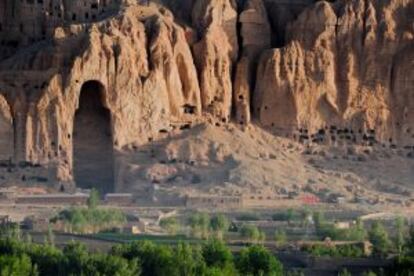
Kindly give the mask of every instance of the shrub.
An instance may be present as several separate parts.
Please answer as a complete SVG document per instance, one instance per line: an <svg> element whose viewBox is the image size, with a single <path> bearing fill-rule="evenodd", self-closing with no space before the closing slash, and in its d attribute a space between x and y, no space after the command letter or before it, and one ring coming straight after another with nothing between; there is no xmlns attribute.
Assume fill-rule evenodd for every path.
<svg viewBox="0 0 414 276"><path fill-rule="evenodd" d="M370 242L373 244L373 249L375 254L383 256L389 251L391 244L391 242L389 238L388 233L385 229L381 223L376 221L377 222L374 222L368 234Z"/></svg>
<svg viewBox="0 0 414 276"><path fill-rule="evenodd" d="M365 229L363 222L359 219L357 219L356 224L351 227L348 231L347 240L354 241L363 241L365 240L367 236L367 232Z"/></svg>
<svg viewBox="0 0 414 276"><path fill-rule="evenodd" d="M258 241L260 238L260 233L259 229L256 226L252 225L243 225L240 229L240 233L241 237L250 241Z"/></svg>
<svg viewBox="0 0 414 276"><path fill-rule="evenodd" d="M26 255L24 254L19 256L13 255L6 255L0 256L0 275L5 276L35 276L39 275L36 266L32 264L31 259Z"/></svg>
<svg viewBox="0 0 414 276"><path fill-rule="evenodd" d="M216 239L212 239L203 245L202 250L202 255L207 266L210 267L214 267L218 268L223 269L229 268L233 266L233 256L230 250L223 242Z"/></svg>
<svg viewBox="0 0 414 276"><path fill-rule="evenodd" d="M223 234L228 231L230 224L228 220L224 215L220 214L221 215L216 215L211 218L210 221L210 229L212 230L216 237L220 239L223 238Z"/></svg>
<svg viewBox="0 0 414 276"><path fill-rule="evenodd" d="M206 213L196 213L189 218L189 222L188 223L191 229L191 233L194 237L203 238L208 238L210 231L209 233L210 223L210 218L208 214Z"/></svg>
<svg viewBox="0 0 414 276"><path fill-rule="evenodd" d="M261 275L276 276L282 275L283 271L283 267L281 263L266 249L262 246L254 245L241 251L236 263L238 271L243 275L248 275L257 276Z"/></svg>
<svg viewBox="0 0 414 276"><path fill-rule="evenodd" d="M97 207L99 205L100 201L100 195L99 191L94 188L90 191L89 197L87 201L88 208L93 209Z"/></svg>
<svg viewBox="0 0 414 276"><path fill-rule="evenodd" d="M168 218L161 219L160 223L160 227L167 231L169 234L174 235L178 232L179 228L179 224L176 218L172 217Z"/></svg>
<svg viewBox="0 0 414 276"><path fill-rule="evenodd" d="M285 245L287 241L287 237L286 233L282 230L277 230L276 232L275 230L274 238L277 246L283 246Z"/></svg>
<svg viewBox="0 0 414 276"><path fill-rule="evenodd" d="M69 230L70 232L81 233L95 233L103 230L107 230L116 227L125 223L126 222L126 218L122 211L117 209L84 208L77 207L62 211L54 220L63 222Z"/></svg>
<svg viewBox="0 0 414 276"><path fill-rule="evenodd" d="M350 257L357 258L364 257L364 252L362 248L360 246L352 244L339 245L335 246L329 246L317 244L313 245L304 247L304 251L308 252L312 255L318 257L324 256L335 257Z"/></svg>

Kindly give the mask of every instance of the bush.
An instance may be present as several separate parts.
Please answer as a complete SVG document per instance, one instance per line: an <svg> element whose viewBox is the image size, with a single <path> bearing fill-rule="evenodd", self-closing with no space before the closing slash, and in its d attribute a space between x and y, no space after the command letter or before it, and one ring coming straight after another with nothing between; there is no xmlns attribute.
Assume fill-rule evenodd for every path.
<svg viewBox="0 0 414 276"><path fill-rule="evenodd" d="M283 246L285 245L287 241L287 237L286 233L282 230L277 230L276 232L275 230L274 238L277 246Z"/></svg>
<svg viewBox="0 0 414 276"><path fill-rule="evenodd" d="M314 218L316 233L322 240L328 237L333 240L348 241L364 241L367 235L367 233L362 222L359 219L355 225L348 229L339 229L332 223L328 223L324 218L323 214L317 212L316 215L314 213Z"/></svg>
<svg viewBox="0 0 414 276"><path fill-rule="evenodd" d="M203 238L205 239L209 237L210 231L209 233L210 223L210 218L208 214L206 213L196 213L189 218L189 222L188 223L191 229L191 232L192 236L199 238Z"/></svg>
<svg viewBox="0 0 414 276"><path fill-rule="evenodd" d="M122 211L117 209L84 208L79 208L77 207L62 211L54 221L62 221L66 226L70 232L81 233L96 233L103 230L107 230L116 227L118 227L126 222L126 218Z"/></svg>
<svg viewBox="0 0 414 276"><path fill-rule="evenodd" d="M354 241L363 241L365 240L367 236L367 232L365 229L363 222L359 219L357 219L356 224L349 229L348 231L347 240Z"/></svg>
<svg viewBox="0 0 414 276"><path fill-rule="evenodd" d="M292 209L289 209L283 212L279 212L272 215L272 220L277 221L286 221L289 223L294 222L292 221L297 221L301 220L302 216L302 214Z"/></svg>
<svg viewBox="0 0 414 276"><path fill-rule="evenodd" d="M373 250L375 254L383 256L387 254L388 253L391 246L391 242L389 238L388 233L385 229L381 223L376 221L377 222L374 222L368 234L369 238L369 240L373 245Z"/></svg>
<svg viewBox="0 0 414 276"><path fill-rule="evenodd" d="M180 275L193 276L203 275L204 272L207 268L204 261L202 254L201 248L199 246L193 247L188 244L178 244L174 251L173 258L173 262L176 269L176 275Z"/></svg>
<svg viewBox="0 0 414 276"><path fill-rule="evenodd" d="M90 191L89 197L87 201L88 208L93 209L94 209L99 205L100 201L100 195L99 191L94 188Z"/></svg>
<svg viewBox="0 0 414 276"><path fill-rule="evenodd" d="M169 234L174 235L178 232L179 228L179 224L176 218L172 217L168 218L161 219L160 223L160 227L167 231Z"/></svg>
<svg viewBox="0 0 414 276"><path fill-rule="evenodd" d="M221 241L213 239L203 245L202 250L202 255L207 266L210 267L215 267L221 269L227 269L233 266L233 256L229 248Z"/></svg>
<svg viewBox="0 0 414 276"><path fill-rule="evenodd" d="M356 258L365 257L363 249L359 246L357 245L349 244L333 246L329 246L317 244L313 245L304 247L304 251L309 253L314 256L319 257L323 256L334 257L349 257Z"/></svg>
<svg viewBox="0 0 414 276"><path fill-rule="evenodd" d="M393 236L394 246L398 254L401 255L403 254L405 249L406 243L406 221L404 218L400 217L397 217L395 221L395 225L396 233L394 237Z"/></svg>
<svg viewBox="0 0 414 276"><path fill-rule="evenodd" d="M282 275L283 271L283 267L281 263L266 249L262 246L255 245L248 248L246 248L241 251L236 263L237 268L241 275L246 275L257 276L261 275L276 276Z"/></svg>
<svg viewBox="0 0 414 276"><path fill-rule="evenodd" d="M31 259L26 255L24 254L19 256L13 255L6 255L0 256L0 275L5 276L35 276L39 275L36 266L32 264Z"/></svg>
<svg viewBox="0 0 414 276"><path fill-rule="evenodd" d="M260 238L260 233L259 229L256 226L252 225L243 225L240 229L240 233L241 237L250 241L258 241Z"/></svg>
<svg viewBox="0 0 414 276"><path fill-rule="evenodd" d="M140 274L140 272L137 261L133 261L129 262L122 258L116 256L101 254L95 254L88 258L80 275L103 275L126 276L135 276Z"/></svg>
<svg viewBox="0 0 414 276"><path fill-rule="evenodd" d="M173 262L173 253L172 248L164 245L157 245L149 241L139 241L124 245L115 246L112 251L112 255L119 256L131 261L135 260L139 260L141 267L141 271L142 275L155 275L153 276L161 275L174 275L175 264Z"/></svg>
<svg viewBox="0 0 414 276"><path fill-rule="evenodd" d="M220 214L221 215L216 215L211 218L210 221L210 228L213 232L215 234L216 238L222 239L225 232L227 232L229 228L230 224L228 220L224 215Z"/></svg>

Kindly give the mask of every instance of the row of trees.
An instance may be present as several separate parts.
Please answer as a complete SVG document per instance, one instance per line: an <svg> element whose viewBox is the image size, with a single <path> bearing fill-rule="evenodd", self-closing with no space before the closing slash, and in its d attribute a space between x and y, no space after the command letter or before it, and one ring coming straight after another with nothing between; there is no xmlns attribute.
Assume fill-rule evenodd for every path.
<svg viewBox="0 0 414 276"><path fill-rule="evenodd" d="M17 276L56 275L121 276L139 275L158 276L168 275L173 276L203 276L264 275L275 276L282 275L283 268L280 262L265 248L257 245L245 248L235 257L225 244L216 239L209 240L201 245L180 244L176 246L158 245L148 241L135 242L116 246L107 254L93 253L88 252L83 244L75 243L70 243L62 251L50 245L39 245L21 242L10 238L0 240L0 275Z"/></svg>
<svg viewBox="0 0 414 276"><path fill-rule="evenodd" d="M121 226L125 224L127 220L125 214L121 210L115 209L107 209L95 208L93 209L89 208L75 207L68 210L64 210L60 212L58 216L51 221L57 223L61 223L64 227L66 232L86 234L84 233L96 233L100 231L106 230Z"/></svg>
<svg viewBox="0 0 414 276"><path fill-rule="evenodd" d="M227 231L238 231L241 238L251 242L261 242L266 240L266 234L254 225L245 223L238 228L234 225L231 224L227 217L221 214L211 216L206 213L195 213L187 220L187 226L189 226L191 236L198 238L206 239L212 237L222 240ZM160 226L170 234L175 234L179 231L181 226L178 220L174 216L169 218L166 218L160 221ZM285 244L287 237L285 231L276 231L274 237L275 241L280 245Z"/></svg>
<svg viewBox="0 0 414 276"><path fill-rule="evenodd" d="M212 216L206 213L194 213L188 220L186 224L190 228L191 236L198 238L206 239L212 237L223 239L224 234L229 230L230 223L226 216L221 214ZM160 226L171 234L175 234L179 231L181 226L178 220L174 216L169 218L165 218L160 221Z"/></svg>
<svg viewBox="0 0 414 276"><path fill-rule="evenodd" d="M56 217L52 219L53 223L62 223L66 232L86 234L84 233L95 233L124 225L127 222L125 214L121 210L117 209L99 208L100 202L100 194L96 189L92 189L87 202L87 208L79 207L74 207L68 210L61 211Z"/></svg>
<svg viewBox="0 0 414 276"><path fill-rule="evenodd" d="M311 222L316 234L321 240L327 238L338 241L365 241L369 240L373 245L375 255L384 255L391 252L401 254L406 248L406 240L408 236L408 223L401 217L396 219L393 226L395 230L391 235L380 221L373 222L369 230L359 218L350 228L342 229L336 227L335 223L327 220L322 212L311 212L308 210L297 211L289 210L288 211L275 214L272 220L287 220L288 222L301 220L303 225L307 226ZM206 239L210 237L215 237L221 239L227 231L238 231L241 238L253 242L258 242L266 240L266 234L252 223L245 223L238 227L230 223L226 216L221 214L211 216L206 213L197 213L188 218L187 225L190 229L190 233L193 237ZM180 230L181 226L177 218L172 217L161 221L160 225L170 233L173 234ZM285 231L281 230L276 230L272 240L276 241L278 245L284 245L287 241L287 236ZM248 216L249 221L252 218Z"/></svg>
<svg viewBox="0 0 414 276"><path fill-rule="evenodd" d="M378 221L374 221L368 231L365 227L363 222L358 219L354 225L349 229L337 229L334 224L326 221L322 213L315 213L313 217L317 235L321 238L329 237L333 240L350 241L362 241L369 240L373 245L374 254L384 256L391 252L392 252L402 255L407 249L407 240L409 236L409 228L405 219L399 216L394 222L393 229L395 230L392 236L389 233L382 223Z"/></svg>

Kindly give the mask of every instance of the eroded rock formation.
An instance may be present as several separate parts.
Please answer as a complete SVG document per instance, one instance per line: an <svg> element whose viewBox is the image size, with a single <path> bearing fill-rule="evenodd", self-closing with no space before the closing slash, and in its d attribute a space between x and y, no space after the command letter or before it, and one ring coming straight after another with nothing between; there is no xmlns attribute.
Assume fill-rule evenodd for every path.
<svg viewBox="0 0 414 276"><path fill-rule="evenodd" d="M412 81L413 63L409 62L412 51L414 28L413 22L414 2L393 0L385 1L371 1L338 1L333 4L325 2L319 2L306 10L288 27L287 44L284 48L266 51L262 56L257 76L254 108L261 123L267 126L288 130L303 128L310 134L331 126L335 128L347 128L363 135L370 131L376 133L377 140L413 144L413 135L406 135L412 128L412 119L408 119L412 109L413 89Z"/></svg>
<svg viewBox="0 0 414 276"><path fill-rule="evenodd" d="M95 98L100 110L107 110L109 114L107 138L98 139L112 142L115 183L126 180L122 155L124 148L138 148L143 145L167 137L170 131L190 128L192 123L202 121L214 122L216 126L233 121L246 127L251 121L276 133L290 136L302 142L373 145L377 143L396 146L414 145L414 62L414 21L414 0L338 0L334 2L298 0L287 5L285 0L202 0L177 2L168 0L146 1L88 1L78 15L75 3L64 1L23 2L12 7L18 12L11 12L11 0L0 0L0 47L0 159L12 163L24 162L22 167L41 167L47 170L41 177L71 186L74 179L74 151L77 131L89 131L75 126L85 84L90 83L99 88ZM28 17L22 28L16 14ZM51 13L55 4L62 15ZM33 31L27 28L26 24L33 24ZM23 182L28 177L19 175Z"/></svg>

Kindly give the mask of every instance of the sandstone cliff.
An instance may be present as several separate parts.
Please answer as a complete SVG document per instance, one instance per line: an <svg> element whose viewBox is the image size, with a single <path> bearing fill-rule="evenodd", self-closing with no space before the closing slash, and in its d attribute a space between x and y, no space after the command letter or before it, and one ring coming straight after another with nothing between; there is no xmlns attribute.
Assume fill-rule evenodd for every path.
<svg viewBox="0 0 414 276"><path fill-rule="evenodd" d="M57 183L73 183L79 133L89 129L77 129L75 122L82 104L81 97L84 87L95 87L100 110L109 114L109 119L101 119L110 126L107 134L109 143L101 148L111 148L111 152L101 156L97 149L99 159L114 159L114 181L118 190L131 185L130 162L134 157L124 158L125 150L138 149L144 145L171 137L199 122L213 122L216 127L231 122L244 126L254 123L274 134L287 136L305 144L349 145L373 147L377 145L412 149L414 142L414 21L414 0L339 0L330 2L309 0L293 1L288 5L277 0L257 0L135 1L130 0L111 12L102 10L92 18L85 15L82 20L52 21L44 34L36 27L30 44L26 27L19 35L17 26L2 18L0 32L6 39L8 33L13 33L13 41L5 41L0 47L7 57L0 61L0 160L9 160L13 163L21 162L34 168L45 168L41 178L57 179ZM233 177L231 181L243 183L243 179ZM45 12L43 21L53 20ZM28 179L21 171L17 178ZM0 8L8 0L0 0Z"/></svg>
<svg viewBox="0 0 414 276"><path fill-rule="evenodd" d="M413 108L413 75L412 50L414 30L413 20L414 2L393 0L385 1L370 1L338 1L332 4L325 2L319 2L302 13L297 20L289 25L287 33L287 44L284 48L266 51L262 56L257 76L254 106L255 113L262 124L271 127L290 131L300 129L308 135L327 132L327 126L333 135L326 135L325 139L336 140L343 138L337 135L340 128L352 131L351 140L361 141L373 133L379 141L410 146L413 142L413 120L410 113Z"/></svg>

